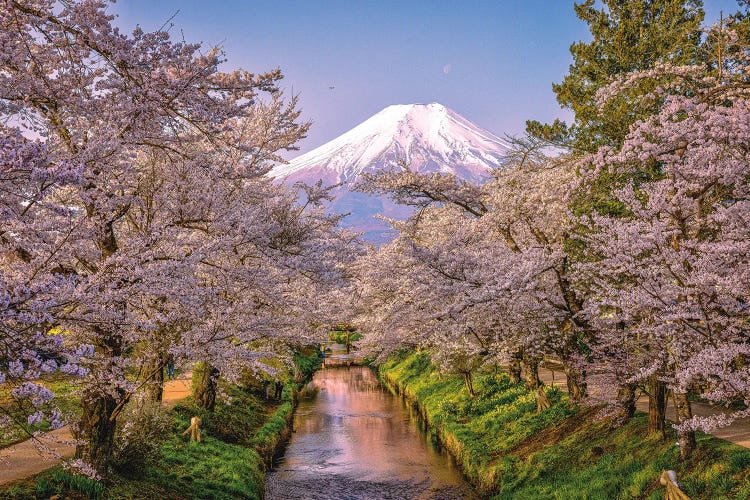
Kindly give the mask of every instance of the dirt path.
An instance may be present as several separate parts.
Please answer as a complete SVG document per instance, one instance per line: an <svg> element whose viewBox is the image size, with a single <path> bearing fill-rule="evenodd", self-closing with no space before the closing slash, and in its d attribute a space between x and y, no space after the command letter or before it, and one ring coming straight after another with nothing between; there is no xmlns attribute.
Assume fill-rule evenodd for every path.
<svg viewBox="0 0 750 500"><path fill-rule="evenodd" d="M728 426L714 431L711 434L716 437L739 445L750 449L750 417L739 419ZM554 379L554 385L558 387L563 391L567 391L567 387L565 375L563 372L540 367L539 372L540 379L546 384L552 384ZM705 416L709 416L722 413L721 409L704 403L694 402L691 405L693 415ZM642 394L636 403L637 410L648 412L648 397ZM670 398L667 405L666 414L667 419L673 420L675 414L672 400Z"/></svg>
<svg viewBox="0 0 750 500"><path fill-rule="evenodd" d="M38 445L30 439L0 450L0 485L9 483L32 476L60 463L62 459L55 457L48 453L39 453ZM41 439L42 444L65 459L73 456L75 449L69 427L65 426L49 433ZM163 404L170 407L191 394L191 373L185 373L181 378L165 382L163 398Z"/></svg>

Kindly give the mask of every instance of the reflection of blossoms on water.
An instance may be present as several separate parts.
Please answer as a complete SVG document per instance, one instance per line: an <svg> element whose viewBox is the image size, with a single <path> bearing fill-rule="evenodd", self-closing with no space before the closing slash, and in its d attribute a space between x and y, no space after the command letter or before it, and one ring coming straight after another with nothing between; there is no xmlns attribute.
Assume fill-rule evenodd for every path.
<svg viewBox="0 0 750 500"><path fill-rule="evenodd" d="M328 361L339 355L333 348L326 357L327 367L316 373L297 409L294 422L294 433L285 453L274 471L268 475L266 497L270 499L294 498L317 499L344 498L370 499L397 498L454 499L475 497L470 487L465 483L457 466L419 430L418 417L398 398L383 389L373 371L363 366L329 366ZM350 359L344 350L339 359Z"/></svg>

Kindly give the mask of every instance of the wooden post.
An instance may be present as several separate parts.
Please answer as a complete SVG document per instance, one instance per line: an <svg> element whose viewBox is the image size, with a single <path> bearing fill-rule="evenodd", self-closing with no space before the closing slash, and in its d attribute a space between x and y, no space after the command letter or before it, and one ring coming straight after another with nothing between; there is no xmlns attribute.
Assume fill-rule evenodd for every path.
<svg viewBox="0 0 750 500"><path fill-rule="evenodd" d="M191 418L190 425L181 435L186 435L190 432L190 442L194 441L201 442L201 435L199 425L201 421L201 417L195 416Z"/></svg>
<svg viewBox="0 0 750 500"><path fill-rule="evenodd" d="M676 474L673 470L665 471L663 470L660 477L660 483L666 487L665 500L692 500L680 488L678 483Z"/></svg>

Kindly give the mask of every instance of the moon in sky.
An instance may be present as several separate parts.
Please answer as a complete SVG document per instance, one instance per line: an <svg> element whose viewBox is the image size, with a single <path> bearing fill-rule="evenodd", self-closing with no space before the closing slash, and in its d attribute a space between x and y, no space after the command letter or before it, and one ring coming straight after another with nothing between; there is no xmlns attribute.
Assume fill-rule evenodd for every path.
<svg viewBox="0 0 750 500"><path fill-rule="evenodd" d="M442 70L445 75L446 75L450 73L452 69L452 65L451 64L447 64L443 66Z"/></svg>

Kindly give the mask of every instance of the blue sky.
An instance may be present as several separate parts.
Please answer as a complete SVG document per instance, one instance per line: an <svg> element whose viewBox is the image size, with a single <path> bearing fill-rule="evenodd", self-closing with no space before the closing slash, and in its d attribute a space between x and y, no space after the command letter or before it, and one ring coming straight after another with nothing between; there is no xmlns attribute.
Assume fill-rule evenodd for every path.
<svg viewBox="0 0 750 500"><path fill-rule="evenodd" d="M585 24L576 18L571 0L419 1L351 1L159 0L120 0L112 9L119 17L115 23L130 31L137 23L147 30L159 29L178 10L171 33L192 42L223 45L228 57L227 69L238 66L254 72L280 67L285 75L282 87L300 95L304 118L313 121L312 130L300 144L302 153L329 141L390 104L440 102L497 135L521 133L526 119L549 120L571 116L558 107L550 83L560 81L572 60L568 48L573 41L590 39ZM705 0L706 21L718 19L719 11L735 12L735 0Z"/></svg>

